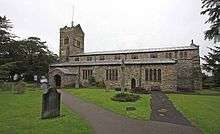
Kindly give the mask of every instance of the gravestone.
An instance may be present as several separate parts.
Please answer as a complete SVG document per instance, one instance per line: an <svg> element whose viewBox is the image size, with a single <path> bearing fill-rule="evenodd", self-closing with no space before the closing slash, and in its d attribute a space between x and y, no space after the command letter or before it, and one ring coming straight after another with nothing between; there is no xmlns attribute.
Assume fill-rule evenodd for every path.
<svg viewBox="0 0 220 134"><path fill-rule="evenodd" d="M18 82L17 82L14 87L14 92L15 94L19 94L24 93L25 89L25 84L22 80Z"/></svg>
<svg viewBox="0 0 220 134"><path fill-rule="evenodd" d="M43 94L42 99L43 99L42 102L42 111L41 118L44 119L52 118L56 117L60 115L60 92L59 94L55 88L49 88L47 92Z"/></svg>
<svg viewBox="0 0 220 134"><path fill-rule="evenodd" d="M43 89L44 93L47 93L48 91L48 84L44 82L44 83L41 84L41 88Z"/></svg>

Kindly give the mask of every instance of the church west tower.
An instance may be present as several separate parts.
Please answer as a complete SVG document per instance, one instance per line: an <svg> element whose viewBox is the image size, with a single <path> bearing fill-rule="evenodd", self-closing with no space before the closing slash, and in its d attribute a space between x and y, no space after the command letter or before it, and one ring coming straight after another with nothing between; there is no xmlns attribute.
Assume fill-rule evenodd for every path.
<svg viewBox="0 0 220 134"><path fill-rule="evenodd" d="M84 33L80 25L78 24L79 25L68 27L66 26L62 28L60 28L60 50L59 54L61 61L69 61L69 56L73 56L82 53L84 53Z"/></svg>

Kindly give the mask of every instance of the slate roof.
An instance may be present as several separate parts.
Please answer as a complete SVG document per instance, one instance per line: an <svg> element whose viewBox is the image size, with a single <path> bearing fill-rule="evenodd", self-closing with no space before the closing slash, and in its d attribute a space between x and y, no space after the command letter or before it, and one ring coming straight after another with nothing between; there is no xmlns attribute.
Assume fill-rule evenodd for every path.
<svg viewBox="0 0 220 134"><path fill-rule="evenodd" d="M121 60L115 61L117 60L111 61L107 61L107 60L105 61L89 61L73 62L67 62L56 64L52 64L49 66L54 67L71 66L91 66L108 65L121 65L122 63L122 61ZM132 65L149 64L174 64L178 61L174 60L165 58L150 58L148 59L141 59L129 60L125 60L125 65Z"/></svg>
<svg viewBox="0 0 220 134"><path fill-rule="evenodd" d="M187 46L173 47L161 48L157 48L141 49L131 49L123 50L107 51L103 51L89 52L78 54L78 56L89 55L98 55L113 54L120 54L133 53L137 53L152 52L158 52L169 51L184 50L193 50L198 49L198 46L193 44L189 45L191 46Z"/></svg>
<svg viewBox="0 0 220 134"><path fill-rule="evenodd" d="M56 68L53 70L51 70L51 72L58 69L59 70L65 74L72 75L74 74L68 69L64 68Z"/></svg>

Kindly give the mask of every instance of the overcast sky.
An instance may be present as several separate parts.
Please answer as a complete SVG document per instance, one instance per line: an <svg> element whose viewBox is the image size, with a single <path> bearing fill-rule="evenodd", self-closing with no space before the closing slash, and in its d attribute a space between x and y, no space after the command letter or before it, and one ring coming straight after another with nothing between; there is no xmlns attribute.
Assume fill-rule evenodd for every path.
<svg viewBox="0 0 220 134"><path fill-rule="evenodd" d="M80 24L85 33L85 52L94 51L107 50L130 49L163 47L178 46L190 45L192 39L194 39L194 43L201 46L201 56L207 53L206 46L211 46L214 42L204 41L204 32L209 26L203 24L207 18L200 15L201 9L201 0L12 0L0 0L0 16L5 15L12 21L14 26L13 31L16 35L21 37L21 39L31 36L36 36L47 42L49 48L57 54L59 50L59 28L66 25L70 26L72 15L72 5L75 4L75 11L74 20L75 24Z"/></svg>

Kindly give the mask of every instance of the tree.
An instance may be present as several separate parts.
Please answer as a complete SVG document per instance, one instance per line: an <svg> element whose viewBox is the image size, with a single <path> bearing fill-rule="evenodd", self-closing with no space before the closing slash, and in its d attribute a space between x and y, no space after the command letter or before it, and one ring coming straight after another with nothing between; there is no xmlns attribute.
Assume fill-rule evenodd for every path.
<svg viewBox="0 0 220 134"><path fill-rule="evenodd" d="M10 32L10 31L12 27L12 25L9 19L8 20L5 16L3 17L0 16L0 65L4 64L8 62L9 58L7 57L9 53L8 54L9 50L10 44L12 40L13 36L14 37Z"/></svg>
<svg viewBox="0 0 220 134"><path fill-rule="evenodd" d="M211 25L209 30L205 31L205 39L213 40L212 39L216 36L220 34L219 32L220 22L220 0L202 0L202 9L205 9L200 13L203 15L207 14L209 16L208 20L204 23L210 23Z"/></svg>
<svg viewBox="0 0 220 134"><path fill-rule="evenodd" d="M15 37L9 32L12 27L11 22L10 20L5 17L7 16L1 17L0 15L0 45L3 45L10 42L11 40L11 38Z"/></svg>
<svg viewBox="0 0 220 134"><path fill-rule="evenodd" d="M208 72L212 73L214 78L214 81L216 86L220 86L220 47L218 46L213 47L215 48L208 48L212 51L210 52L209 52L207 56L204 56L203 61L204 59L206 63L204 65L203 63L203 68Z"/></svg>
<svg viewBox="0 0 220 134"><path fill-rule="evenodd" d="M33 81L33 76L35 75L42 76L42 75L46 76L49 68L49 64L56 62L57 62L58 56L49 50L47 46L45 44L47 43L36 37L30 37L26 39L22 40L14 40L15 37L10 31L12 27L11 21L4 16L5 17L0 17L0 78L4 79L13 80L14 75L17 74L19 75L24 74L25 80L28 81Z"/></svg>
<svg viewBox="0 0 220 134"><path fill-rule="evenodd" d="M20 45L20 53L18 57L17 56L17 60L23 61L24 65L22 67L24 68L20 70L25 70L24 72L26 81L33 81L33 76L35 75L40 76L45 75L46 77L49 68L49 64L56 62L57 62L58 56L50 51L49 50L47 46L45 44L47 43L43 41L42 42L40 38L34 37L28 37L30 38L23 40L17 42L19 43L16 43Z"/></svg>

